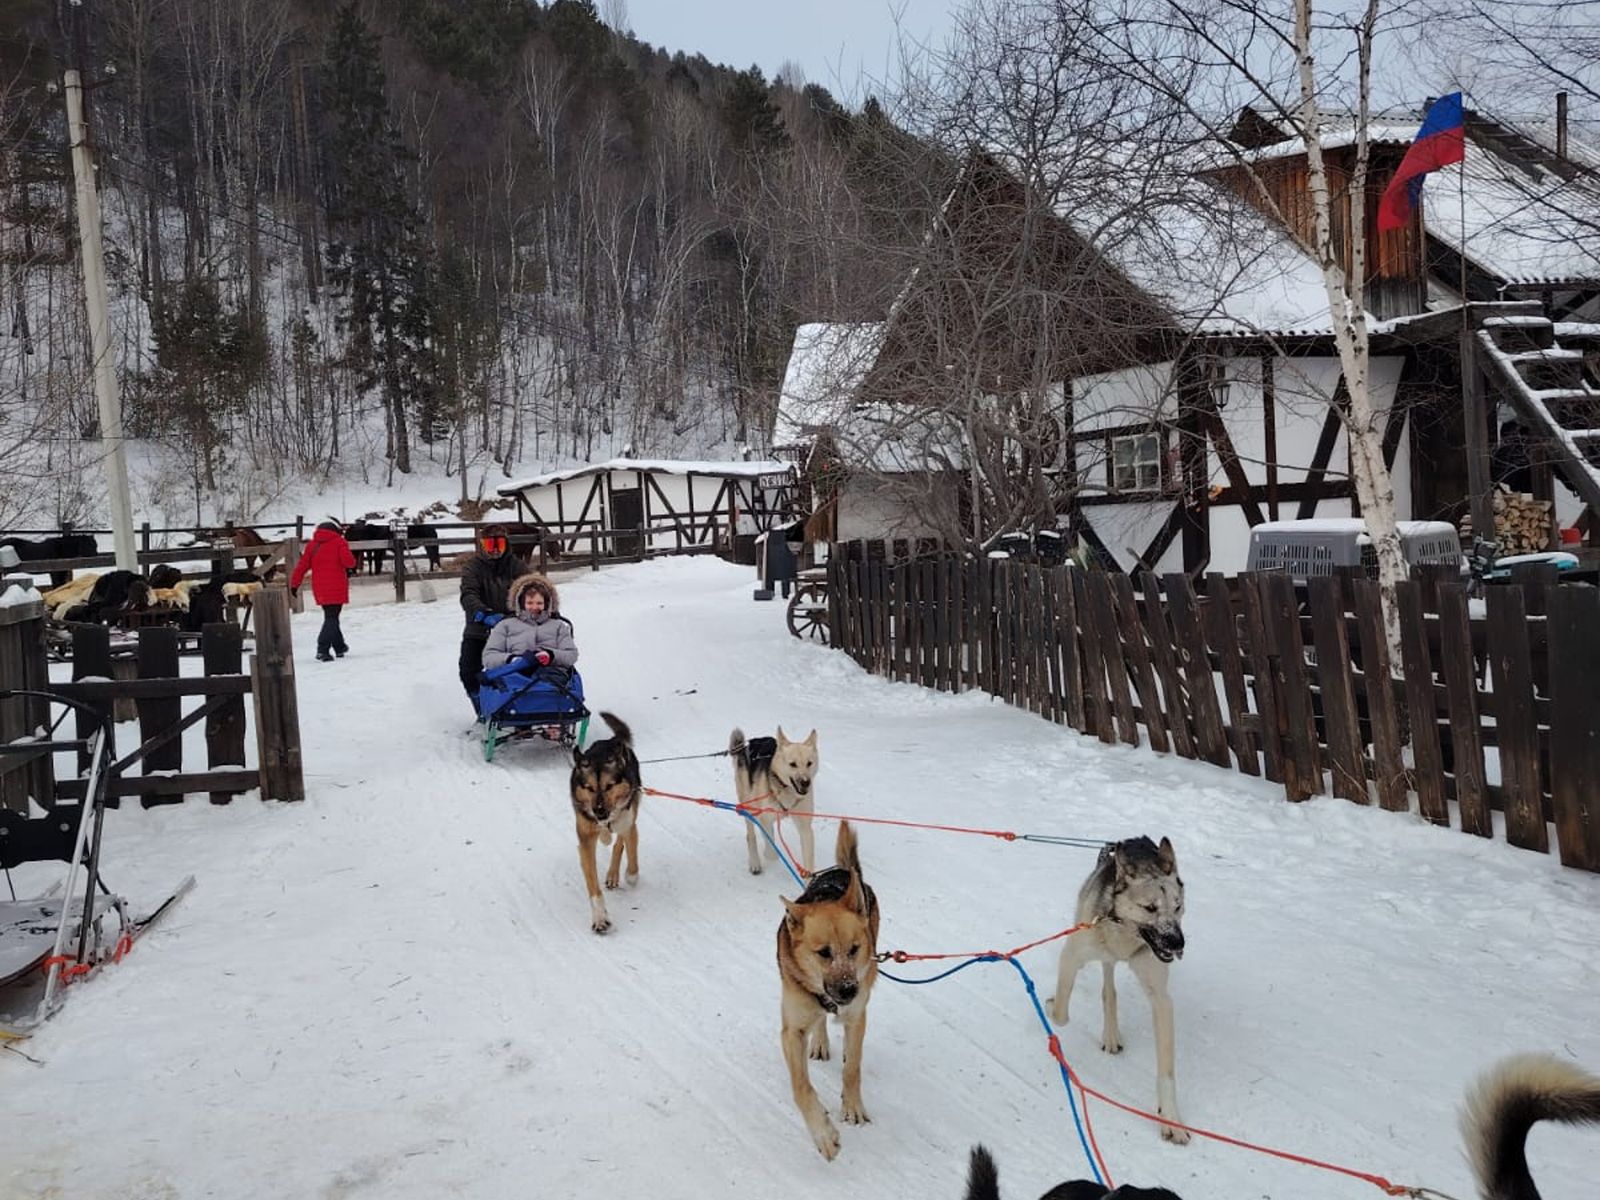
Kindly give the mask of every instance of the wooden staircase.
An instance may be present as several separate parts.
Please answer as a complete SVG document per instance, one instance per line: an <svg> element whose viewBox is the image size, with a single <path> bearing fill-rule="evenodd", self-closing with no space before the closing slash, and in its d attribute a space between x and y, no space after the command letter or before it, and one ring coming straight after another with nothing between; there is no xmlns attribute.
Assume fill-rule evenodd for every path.
<svg viewBox="0 0 1600 1200"><path fill-rule="evenodd" d="M1514 405L1529 430L1546 443L1549 463L1562 479L1589 507L1600 514L1600 389L1591 384L1585 358L1600 352L1600 326L1582 325L1558 326L1543 316L1518 314L1486 318L1478 334L1485 374L1496 386L1496 390Z"/></svg>

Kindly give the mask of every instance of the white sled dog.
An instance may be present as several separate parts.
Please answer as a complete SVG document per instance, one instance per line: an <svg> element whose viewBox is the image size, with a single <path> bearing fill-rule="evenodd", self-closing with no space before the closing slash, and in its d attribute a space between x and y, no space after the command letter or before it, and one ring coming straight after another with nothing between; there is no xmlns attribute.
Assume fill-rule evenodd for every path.
<svg viewBox="0 0 1600 1200"><path fill-rule="evenodd" d="M740 806L753 803L757 808L781 809L784 816L793 817L800 839L800 864L808 877L814 869L814 838L811 816L814 811L814 780L820 764L815 728L804 740L789 741L780 725L774 737L746 738L738 727L731 731L728 750L733 760L737 799ZM764 858L770 862L777 857L772 843L776 835L777 814L767 812L757 818L767 838L763 853L757 845L757 830L747 820L746 827L749 871L760 875Z"/></svg>
<svg viewBox="0 0 1600 1200"><path fill-rule="evenodd" d="M1168 989L1168 964L1182 956L1185 944L1181 924L1184 908L1184 889L1170 841L1164 836L1158 846L1143 836L1104 846L1095 867L1079 892L1075 921L1091 926L1066 939L1061 952L1056 993L1050 1002L1050 1018L1058 1025L1067 1024L1070 995L1079 970L1093 960L1102 962L1103 1050L1114 1055L1123 1049L1118 1023L1114 972L1117 962L1126 962L1148 996L1152 1008L1157 1060L1157 1115L1181 1124L1176 1096L1173 1004ZM1161 1137L1185 1145L1191 1136L1175 1124L1161 1124Z"/></svg>

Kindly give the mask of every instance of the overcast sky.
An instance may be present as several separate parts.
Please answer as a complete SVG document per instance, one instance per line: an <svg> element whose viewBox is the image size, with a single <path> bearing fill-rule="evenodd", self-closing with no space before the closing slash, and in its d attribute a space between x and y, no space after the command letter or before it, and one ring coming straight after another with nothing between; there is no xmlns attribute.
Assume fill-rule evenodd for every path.
<svg viewBox="0 0 1600 1200"><path fill-rule="evenodd" d="M845 101L860 101L872 88L859 79L881 80L893 74L896 15L907 34L920 40L940 43L961 0L626 0L628 23L637 37L658 47L702 54L709 60L740 68L756 64L771 79L786 60L797 61L809 82L820 83ZM604 0L596 6L605 14Z"/></svg>

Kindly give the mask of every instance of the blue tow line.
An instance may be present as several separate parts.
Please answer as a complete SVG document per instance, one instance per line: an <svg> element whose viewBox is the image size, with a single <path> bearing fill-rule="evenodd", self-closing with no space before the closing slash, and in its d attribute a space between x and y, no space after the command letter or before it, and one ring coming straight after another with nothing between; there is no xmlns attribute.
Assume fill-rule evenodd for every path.
<svg viewBox="0 0 1600 1200"><path fill-rule="evenodd" d="M1031 1003L1047 1038L1054 1035L1039 997L1034 980L1016 958L993 954L984 954L970 958L954 967L927 978L911 979L897 976L880 968L879 974L897 983L913 985L932 983L946 978L977 963L1007 962L1014 967L1024 983ZM1069 1072L1064 1062L1057 1058L1057 1064L1067 1096L1074 1125L1082 1148L1096 1182L1106 1186L1094 1155L1091 1151L1084 1125L1078 1110Z"/></svg>
<svg viewBox="0 0 1600 1200"><path fill-rule="evenodd" d="M1025 986L1036 1015L1047 1037L1054 1036L1038 994L1035 982L1017 958L991 954L975 956L941 973L922 979L902 978L880 968L878 973L897 983L912 985L932 983L949 977L977 963L1007 962L1017 971ZM1074 1095L1070 1075L1064 1062L1056 1058L1057 1065L1065 1088L1074 1125L1094 1180L1104 1186L1105 1182L1090 1146ZM783 850L754 816L734 804L723 801L711 801L712 806L738 813L758 829L799 886L804 888L804 881Z"/></svg>

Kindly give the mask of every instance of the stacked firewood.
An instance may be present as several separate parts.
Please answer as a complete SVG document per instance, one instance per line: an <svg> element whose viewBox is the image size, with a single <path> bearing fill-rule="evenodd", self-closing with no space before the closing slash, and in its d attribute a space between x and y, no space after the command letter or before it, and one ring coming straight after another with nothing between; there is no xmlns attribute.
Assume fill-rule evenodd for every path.
<svg viewBox="0 0 1600 1200"><path fill-rule="evenodd" d="M1491 500L1495 523L1495 541L1500 555L1541 552L1549 549L1552 541L1553 521L1553 505L1551 501L1535 500L1531 494L1514 492L1502 483L1496 485ZM1460 530L1463 546L1470 545L1472 538L1472 519L1470 512L1461 517Z"/></svg>

